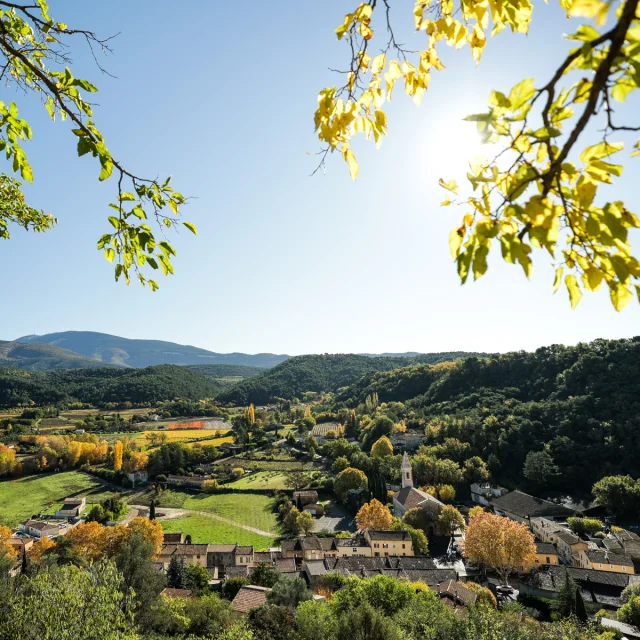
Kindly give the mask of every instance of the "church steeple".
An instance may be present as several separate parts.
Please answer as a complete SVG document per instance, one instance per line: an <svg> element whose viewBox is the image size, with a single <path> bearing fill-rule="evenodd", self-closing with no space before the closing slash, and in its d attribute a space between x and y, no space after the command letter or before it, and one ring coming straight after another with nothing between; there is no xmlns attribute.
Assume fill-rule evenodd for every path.
<svg viewBox="0 0 640 640"><path fill-rule="evenodd" d="M414 487L413 482L412 469L407 452L405 450L403 457L401 468L402 478L402 488L409 487Z"/></svg>

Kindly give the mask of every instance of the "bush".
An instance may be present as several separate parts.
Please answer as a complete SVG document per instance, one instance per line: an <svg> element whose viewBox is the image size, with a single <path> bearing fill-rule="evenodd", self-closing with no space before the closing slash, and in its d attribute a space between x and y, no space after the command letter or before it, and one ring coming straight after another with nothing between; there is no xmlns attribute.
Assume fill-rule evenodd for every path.
<svg viewBox="0 0 640 640"><path fill-rule="evenodd" d="M232 474L235 478L239 478L243 476L245 472L243 468L239 467L232 469Z"/></svg>
<svg viewBox="0 0 640 640"><path fill-rule="evenodd" d="M205 480L202 484L201 488L203 492L210 494L216 493L219 489L219 486L217 480Z"/></svg>

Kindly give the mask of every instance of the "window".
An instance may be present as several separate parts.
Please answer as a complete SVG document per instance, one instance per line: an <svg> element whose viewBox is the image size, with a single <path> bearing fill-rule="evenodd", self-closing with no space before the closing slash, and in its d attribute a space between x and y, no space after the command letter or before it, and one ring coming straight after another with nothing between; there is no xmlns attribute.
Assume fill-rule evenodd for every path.
<svg viewBox="0 0 640 640"><path fill-rule="evenodd" d="M599 563L599 568L602 568L603 564L602 566L602 563Z"/></svg>
<svg viewBox="0 0 640 640"><path fill-rule="evenodd" d="M403 550L404 548L405 550L406 546L403 542L402 547Z"/></svg>
<svg viewBox="0 0 640 640"><path fill-rule="evenodd" d="M407 554L404 552L401 554L404 556Z"/></svg>
<svg viewBox="0 0 640 640"><path fill-rule="evenodd" d="M383 555L388 556L389 555L388 552L384 552L386 553Z"/></svg>
<svg viewBox="0 0 640 640"><path fill-rule="evenodd" d="M614 565L612 563L610 566L611 569L614 569Z"/></svg>
<svg viewBox="0 0 640 640"><path fill-rule="evenodd" d="M383 543L382 547L383 549L387 549L389 548L389 544L387 543Z"/></svg>
<svg viewBox="0 0 640 640"><path fill-rule="evenodd" d="M379 543L374 543L374 548L379 548Z"/></svg>
<svg viewBox="0 0 640 640"><path fill-rule="evenodd" d="M353 549L352 547L352 551L354 554L355 552L356 554L358 549L354 547Z"/></svg>
<svg viewBox="0 0 640 640"><path fill-rule="evenodd" d="M550 564L550 557L546 557L546 563L549 564Z"/></svg>

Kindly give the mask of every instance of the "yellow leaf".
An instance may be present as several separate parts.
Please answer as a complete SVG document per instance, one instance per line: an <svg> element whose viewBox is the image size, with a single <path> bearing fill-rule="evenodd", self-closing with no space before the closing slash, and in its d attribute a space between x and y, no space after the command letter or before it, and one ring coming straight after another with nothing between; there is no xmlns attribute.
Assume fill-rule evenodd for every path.
<svg viewBox="0 0 640 640"><path fill-rule="evenodd" d="M603 274L601 270L595 267L591 267L585 272L583 280L585 280L587 285L590 290L595 291L599 288L603 278Z"/></svg>
<svg viewBox="0 0 640 640"><path fill-rule="evenodd" d="M575 308L579 302L582 296L582 292L577 281L576 277L573 275L567 275L565 279L565 283L569 294L571 306L573 308Z"/></svg>
<svg viewBox="0 0 640 640"><path fill-rule="evenodd" d="M452 230L449 236L449 246L451 254L454 259L457 259L464 236L464 228L460 226L460 228Z"/></svg>
<svg viewBox="0 0 640 640"><path fill-rule="evenodd" d="M350 150L348 146L344 145L342 148L343 159L347 162L351 177L354 181L357 178L359 167L354 154Z"/></svg>
<svg viewBox="0 0 640 640"><path fill-rule="evenodd" d="M378 75L386 65L386 55L383 53L375 57L371 66L371 73L374 75Z"/></svg>
<svg viewBox="0 0 640 640"><path fill-rule="evenodd" d="M453 201L451 199L447 198L447 199L441 202L440 205L441 206L447 206L451 205Z"/></svg>
<svg viewBox="0 0 640 640"><path fill-rule="evenodd" d="M602 142L588 147L581 153L580 158L581 162L588 163L609 156L623 149L625 144L621 142L617 143L611 143L604 141Z"/></svg>
<svg viewBox="0 0 640 640"><path fill-rule="evenodd" d="M564 267L561 266L556 269L555 278L553 288L554 294L558 289L561 283L563 271L564 271Z"/></svg>
<svg viewBox="0 0 640 640"><path fill-rule="evenodd" d="M600 0L574 0L570 5L567 13L569 17L580 17L593 18L596 20L596 24L603 25L606 20L609 4Z"/></svg>
<svg viewBox="0 0 640 640"><path fill-rule="evenodd" d="M441 177L439 180L439 185L444 188L456 194L458 193L458 186L455 180L450 180L447 184Z"/></svg>
<svg viewBox="0 0 640 640"><path fill-rule="evenodd" d="M614 282L610 284L610 296L615 309L620 311L629 303L633 296L632 292L620 282Z"/></svg>

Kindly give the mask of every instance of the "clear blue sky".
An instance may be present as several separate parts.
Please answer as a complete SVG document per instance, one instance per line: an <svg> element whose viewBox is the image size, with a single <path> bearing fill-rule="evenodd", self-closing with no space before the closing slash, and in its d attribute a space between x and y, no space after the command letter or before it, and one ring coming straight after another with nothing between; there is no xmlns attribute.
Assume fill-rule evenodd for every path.
<svg viewBox="0 0 640 640"><path fill-rule="evenodd" d="M51 1L53 15L73 27L92 28L102 35L121 32L104 64L117 78L102 77L81 45L74 55L77 73L100 86L95 116L115 157L144 176L173 174L176 187L194 198L184 214L200 228L197 238L185 231L173 242L178 251L175 276L160 279L160 292L114 283L111 269L94 247L99 236L108 230L107 205L117 185L97 182L98 166L87 157L78 160L67 123L52 124L41 105L20 96L18 106L33 125L34 137L27 150L36 174L29 200L60 218L56 230L38 236L15 229L11 241L0 244L0 265L3 275L0 339L74 329L99 331L130 337L165 339L220 351L293 353L531 349L555 342L570 344L599 337L628 337L638 333L640 313L636 302L620 315L611 309L606 293L586 295L576 311L570 311L565 291L552 296L553 273L542 253L530 282L518 268L501 263L497 250L485 278L461 287L448 251L447 236L462 212L438 206L443 197L437 178L463 176L466 160L456 147L473 149L473 128L460 122L463 115L484 110L490 88L506 90L522 77L548 78L568 45L560 37L570 26L557 8L536 2L532 32L528 37L505 34L491 41L477 70L468 50L441 53L448 68L434 78L420 109L398 90L389 117L389 134L378 152L371 142L355 144L362 171L354 184L338 156L329 161L327 174L310 177L318 145L312 129L317 90L338 80L327 68L343 66L348 53L332 32L355 2L331 0L313 3L289 0L275 3L206 1L179 3L157 0L91 2ZM400 37L412 38L412 2L397 0L395 13ZM638 195L629 188L639 169L631 164L620 192L637 212Z"/></svg>

